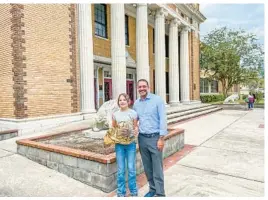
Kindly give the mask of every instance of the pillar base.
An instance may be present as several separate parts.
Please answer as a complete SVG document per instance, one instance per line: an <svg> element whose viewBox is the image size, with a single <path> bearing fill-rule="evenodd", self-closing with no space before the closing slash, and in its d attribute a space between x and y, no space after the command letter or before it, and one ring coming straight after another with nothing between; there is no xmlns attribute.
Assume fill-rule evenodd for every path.
<svg viewBox="0 0 268 200"><path fill-rule="evenodd" d="M185 100L180 102L183 104L201 104L201 101L195 100Z"/></svg>
<svg viewBox="0 0 268 200"><path fill-rule="evenodd" d="M183 105L179 102L169 102L170 107L179 107L177 106Z"/></svg>
<svg viewBox="0 0 268 200"><path fill-rule="evenodd" d="M199 100L192 100L191 99L190 104L200 104L203 103Z"/></svg>
<svg viewBox="0 0 268 200"><path fill-rule="evenodd" d="M95 109L85 112L82 112L83 118L83 120L89 119L93 117L94 115L95 117L96 111Z"/></svg>
<svg viewBox="0 0 268 200"><path fill-rule="evenodd" d="M191 104L191 101L189 100L181 100L181 103L184 104Z"/></svg>

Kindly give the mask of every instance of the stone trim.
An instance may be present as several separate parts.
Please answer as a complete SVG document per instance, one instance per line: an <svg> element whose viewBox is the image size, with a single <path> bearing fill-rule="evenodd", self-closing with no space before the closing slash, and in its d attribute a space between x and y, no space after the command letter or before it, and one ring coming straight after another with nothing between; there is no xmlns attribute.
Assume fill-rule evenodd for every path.
<svg viewBox="0 0 268 200"><path fill-rule="evenodd" d="M28 116L26 112L27 111L27 107L26 103L27 101L27 97L25 97L26 92L27 94L27 89L25 89L26 84L27 86L27 81L24 80L24 77L27 76L26 71L25 73L26 64L25 62L26 58L24 54L22 53L26 51L25 45L24 47L25 41L25 30L23 30L25 25L22 21L24 17L23 11L24 7L24 5L20 4L11 4L11 7L10 12L12 16L11 21L12 23L11 28L12 32L11 39L13 40L11 45L12 49L12 53L13 59L12 58L13 69L12 67L13 75L13 83L14 81L13 87L14 91L13 96L15 100L14 103L14 114L17 119L24 118Z"/></svg>
<svg viewBox="0 0 268 200"><path fill-rule="evenodd" d="M111 65L112 59L110 58L105 57L101 56L93 55L94 64L97 63L101 63ZM132 57L129 54L126 59L126 67L135 68L136 68L136 64Z"/></svg>
<svg viewBox="0 0 268 200"><path fill-rule="evenodd" d="M76 157L72 155L64 155L60 152L52 152L38 148L30 146L26 146L18 144L17 149L17 153L29 159L66 175L85 184L92 186L105 192L111 192L115 190L117 186L116 182L117 172L117 166L116 162L110 163L101 163L97 161L93 161L80 157ZM165 147L163 151L164 169L166 169L166 161L171 159L172 157L177 159L182 158L185 153L189 153L189 147L187 151L184 150L184 133L178 134L166 141ZM142 159L139 151L137 151L136 159L135 163L136 167L136 174L138 175L144 172L144 168L142 164Z"/></svg>
<svg viewBox="0 0 268 200"><path fill-rule="evenodd" d="M18 130L16 129L12 129L10 130L0 131L0 135L9 134L18 132Z"/></svg>
<svg viewBox="0 0 268 200"><path fill-rule="evenodd" d="M77 39L76 26L77 26L76 19L76 8L75 4L71 4L69 8L70 14L69 13L70 19L69 23L70 25L70 33L69 37L70 39L69 45L70 44L70 67L71 77L70 75L71 89L71 98L72 104L71 102L72 109L72 113L78 112L78 100L77 81L77 56L76 51L77 47L76 43Z"/></svg>
<svg viewBox="0 0 268 200"><path fill-rule="evenodd" d="M18 130L16 129L12 130L10 130L0 131L0 141L12 138L18 136Z"/></svg>
<svg viewBox="0 0 268 200"><path fill-rule="evenodd" d="M89 128L84 128L82 129L74 130L66 132L60 132L41 136L33 137L26 139L17 140L16 142L18 145L22 145L30 147L34 147L40 149L52 152L60 153L64 155L67 155L75 157L98 162L106 164L116 162L116 158L114 153L107 155L100 154L92 152L84 151L79 150L60 146L58 146L50 144L45 144L35 141L38 140L43 139L47 139L54 136L64 134L75 131L80 131L88 129ZM168 135L166 135L164 139L167 140L177 135L183 134L184 133L184 129L173 129L169 128L169 132ZM136 150L137 151L139 151L138 144Z"/></svg>
<svg viewBox="0 0 268 200"><path fill-rule="evenodd" d="M83 120L83 116L80 112L78 113L74 113L70 114L47 116L31 118L18 119L8 118L0 118L0 130L17 129L18 129L18 134L19 136L49 130L49 129L64 125L69 124L73 122L78 122ZM87 124L83 125L89 129L92 123L93 123L93 119L89 119Z"/></svg>

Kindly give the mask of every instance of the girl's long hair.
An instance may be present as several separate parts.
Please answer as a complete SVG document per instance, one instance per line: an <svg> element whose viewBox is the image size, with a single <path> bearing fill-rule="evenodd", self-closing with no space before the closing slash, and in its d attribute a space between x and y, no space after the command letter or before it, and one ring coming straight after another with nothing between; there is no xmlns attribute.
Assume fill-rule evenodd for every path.
<svg viewBox="0 0 268 200"><path fill-rule="evenodd" d="M118 106L120 109L119 100L122 95L123 96L124 96L129 106L130 100L129 95L125 93L120 93L122 94L119 94L117 101Z"/></svg>

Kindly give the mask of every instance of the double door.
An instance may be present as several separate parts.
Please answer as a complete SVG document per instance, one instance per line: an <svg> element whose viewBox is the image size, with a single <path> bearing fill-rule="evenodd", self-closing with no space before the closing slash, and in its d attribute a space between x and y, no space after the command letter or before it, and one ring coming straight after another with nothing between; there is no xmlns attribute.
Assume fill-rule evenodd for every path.
<svg viewBox="0 0 268 200"><path fill-rule="evenodd" d="M104 100L105 102L111 100L112 98L112 79L104 79ZM126 91L130 98L130 104L132 105L134 102L134 82L131 80L127 80L126 85Z"/></svg>

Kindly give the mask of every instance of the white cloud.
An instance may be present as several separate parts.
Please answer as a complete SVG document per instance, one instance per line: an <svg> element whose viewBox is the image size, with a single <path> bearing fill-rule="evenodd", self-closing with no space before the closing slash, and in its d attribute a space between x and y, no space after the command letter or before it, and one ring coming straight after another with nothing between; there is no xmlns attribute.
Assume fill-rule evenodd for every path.
<svg viewBox="0 0 268 200"><path fill-rule="evenodd" d="M248 32L255 34L262 44L264 40L264 4L250 4L252 5L246 4L200 4L200 9L203 14L207 17L206 21L200 25L200 35L201 37L211 31L215 29L220 27L225 26L231 29L235 29L236 30L240 28Z"/></svg>
<svg viewBox="0 0 268 200"><path fill-rule="evenodd" d="M248 31L251 32L256 35L259 39L262 39L264 36L264 28L262 27L254 27Z"/></svg>
<svg viewBox="0 0 268 200"><path fill-rule="evenodd" d="M203 12L207 9L211 8L211 7L215 5L213 4L200 4L200 8L199 6L201 12Z"/></svg>

